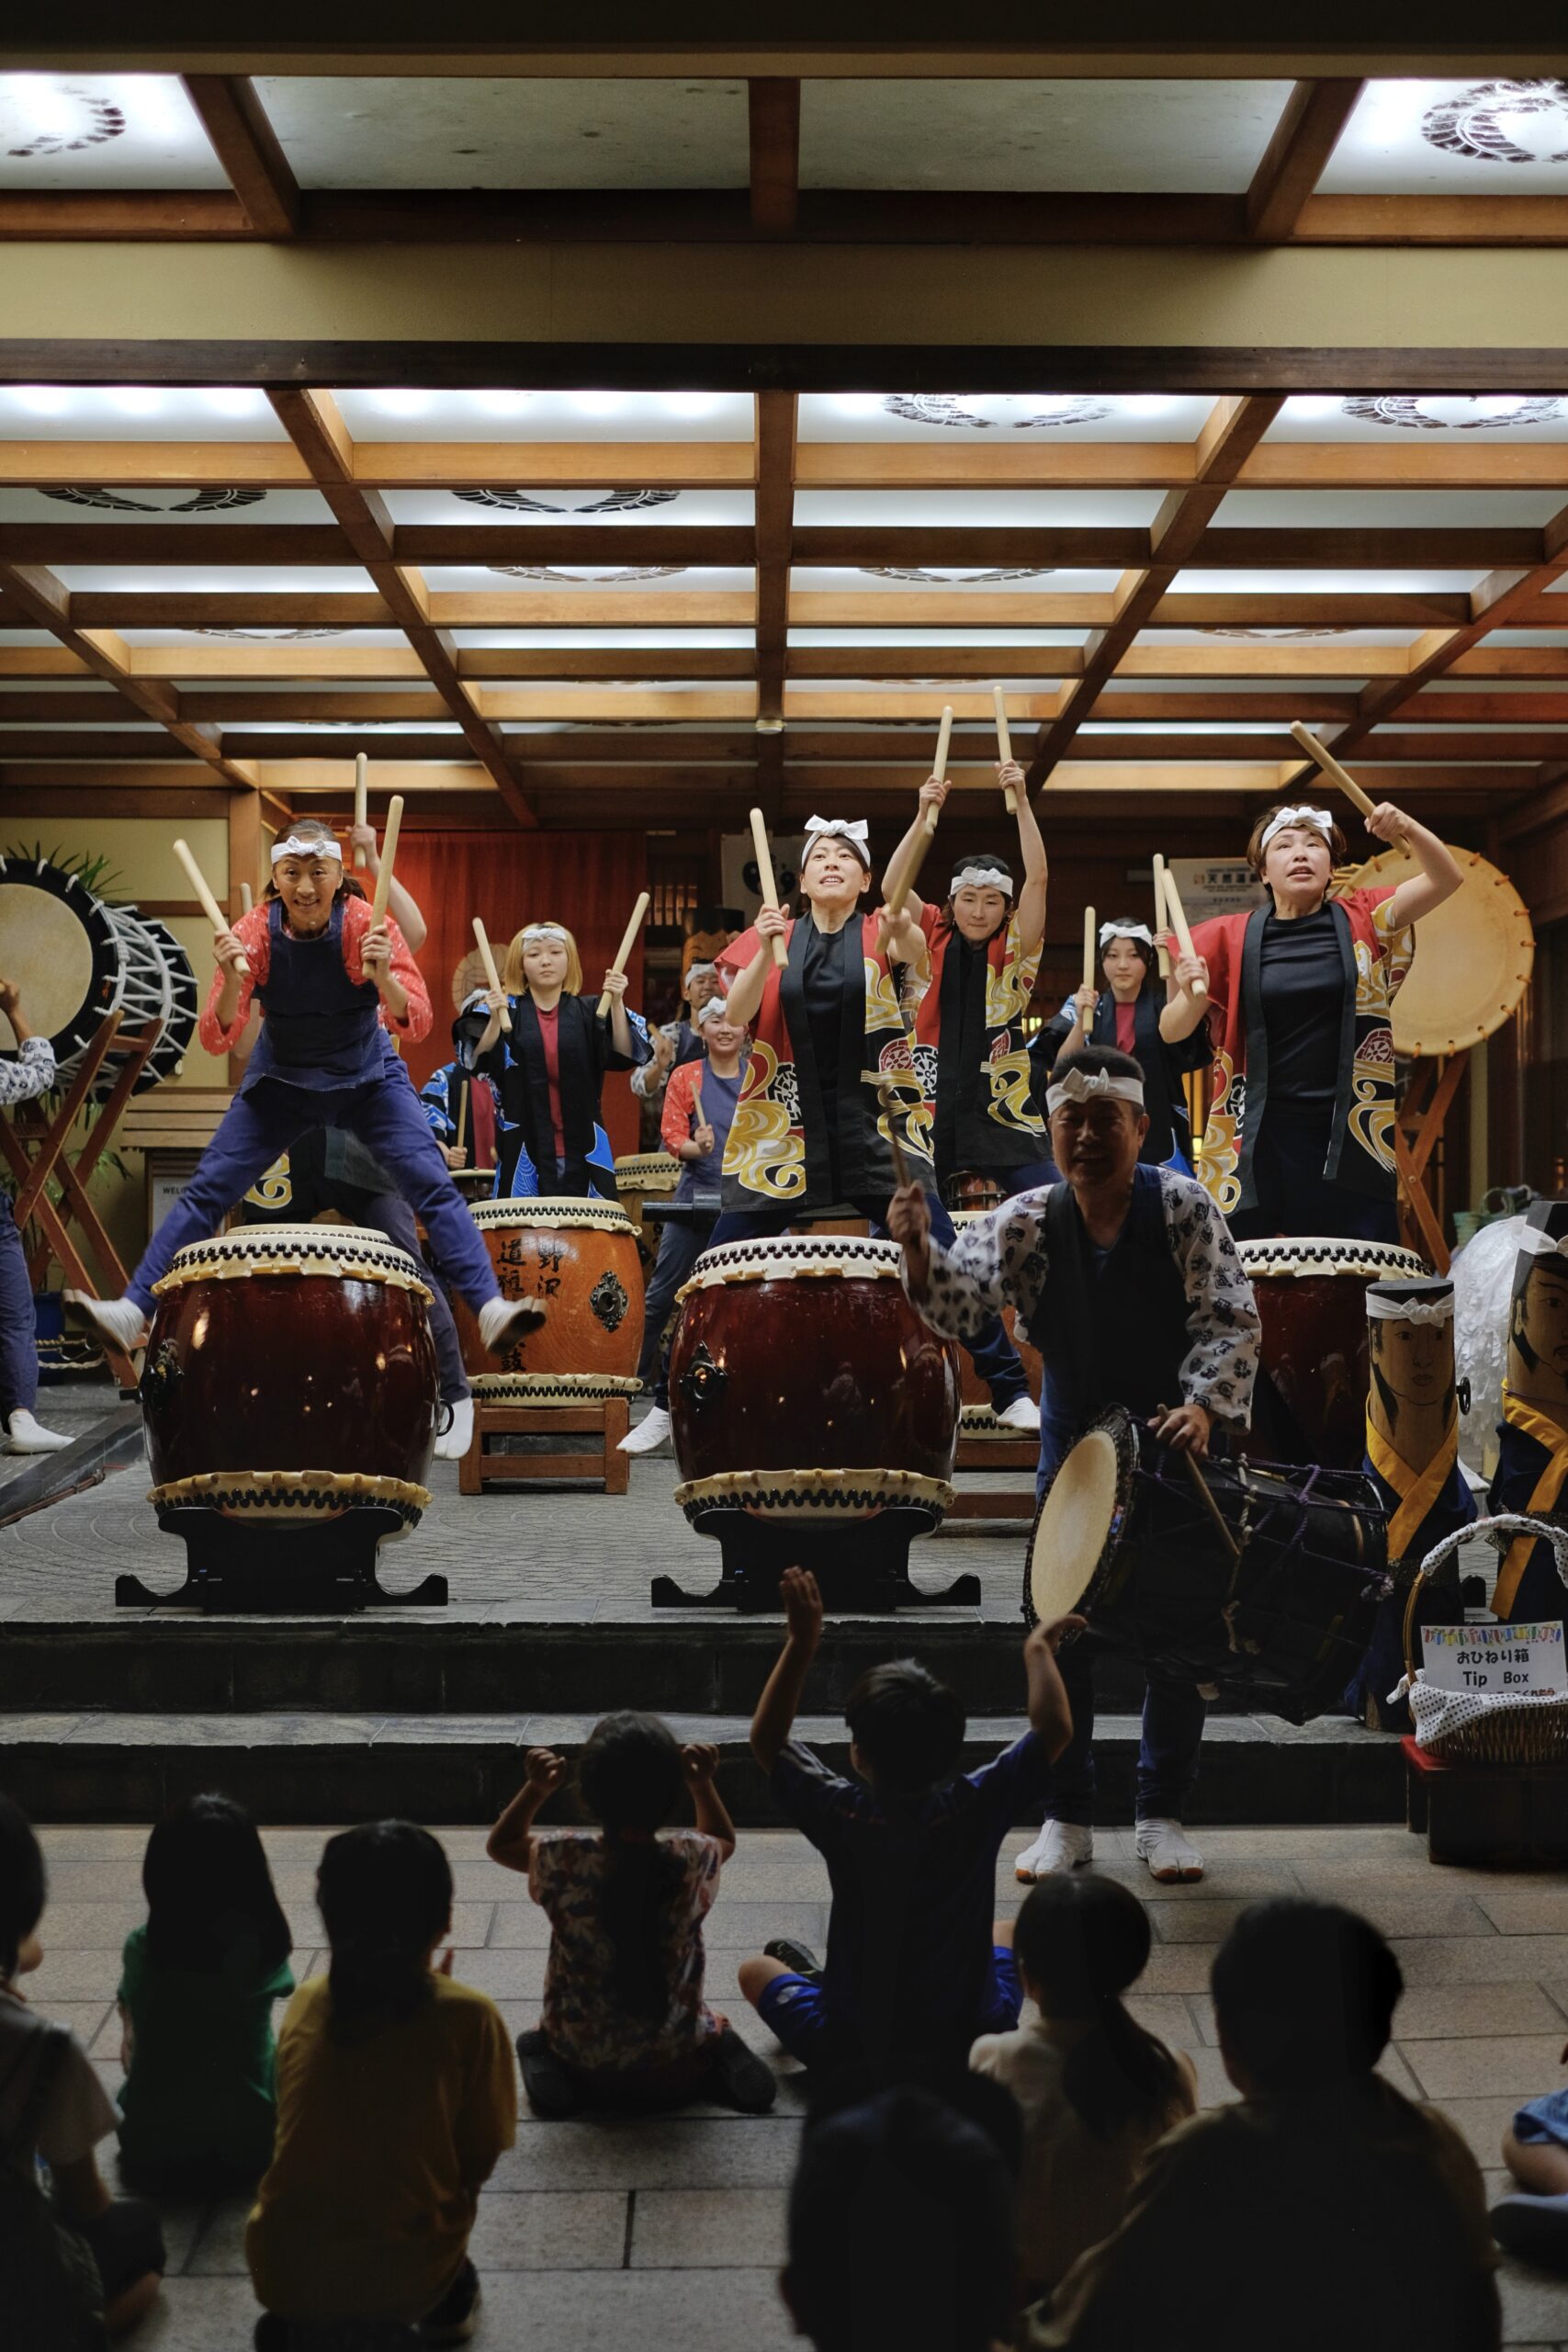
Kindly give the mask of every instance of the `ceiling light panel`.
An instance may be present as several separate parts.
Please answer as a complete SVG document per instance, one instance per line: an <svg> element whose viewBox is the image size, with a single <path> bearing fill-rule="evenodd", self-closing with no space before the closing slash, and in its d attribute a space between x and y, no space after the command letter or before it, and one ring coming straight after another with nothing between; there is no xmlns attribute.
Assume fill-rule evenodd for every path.
<svg viewBox="0 0 1568 2352"><path fill-rule="evenodd" d="M1289 81L1105 80L845 80L804 82L801 105L801 182L804 188L1201 193L1245 191L1292 92Z"/></svg>
<svg viewBox="0 0 1568 2352"><path fill-rule="evenodd" d="M690 648L703 650L751 649L755 639L751 629L633 628L616 624L604 628L455 628L449 633L459 648L557 650L623 650L633 652Z"/></svg>
<svg viewBox="0 0 1568 2352"><path fill-rule="evenodd" d="M392 386L375 390L342 390L333 394L348 432L357 441L548 442L750 441L754 427L755 405L750 394L629 391L588 388L579 390L451 390Z"/></svg>
<svg viewBox="0 0 1568 2352"><path fill-rule="evenodd" d="M314 491L232 490L220 485L199 486L110 483L66 483L47 488L0 487L0 523L59 524L99 522L118 525L220 524L332 524L334 519L323 498ZM5 469L4 442L0 440L0 474Z"/></svg>
<svg viewBox="0 0 1568 2352"><path fill-rule="evenodd" d="M1152 524L1165 495L1160 491L868 490L797 490L794 505L795 526L893 527L926 525L953 528L970 525L987 526L1141 527Z"/></svg>
<svg viewBox="0 0 1568 2352"><path fill-rule="evenodd" d="M220 413L204 390L190 387L2 385L0 384L0 440L184 440L209 442L287 440L284 429L264 399Z"/></svg>
<svg viewBox="0 0 1568 2352"><path fill-rule="evenodd" d="M176 75L12 73L0 74L0 188L12 193L78 189L228 189L229 182ZM13 31L20 29L21 17L12 16Z"/></svg>
<svg viewBox="0 0 1568 2352"><path fill-rule="evenodd" d="M1305 569L1213 570L1193 568L1179 571L1167 593L1172 594L1460 594L1474 588L1482 575L1478 569L1431 571L1309 570Z"/></svg>
<svg viewBox="0 0 1568 2352"><path fill-rule="evenodd" d="M1298 396L1288 400L1265 437L1270 442L1352 442L1443 448L1491 446L1500 441L1568 442L1568 392L1540 393L1345 394Z"/></svg>
<svg viewBox="0 0 1568 2352"><path fill-rule="evenodd" d="M326 189L626 189L744 187L749 177L747 85L739 79L590 80L516 77L289 77L259 76L256 87L301 187Z"/></svg>
<svg viewBox="0 0 1568 2352"><path fill-rule="evenodd" d="M577 488L529 485L525 480L519 483L462 489L382 491L395 525L558 525L584 523L604 527L671 523L682 526L750 527L754 521L754 499L751 491L723 491L592 485ZM525 474L525 460L516 470Z"/></svg>
<svg viewBox="0 0 1568 2352"><path fill-rule="evenodd" d="M1230 491L1213 517L1215 527L1330 528L1334 529L1523 527L1544 526L1563 503L1563 489L1457 491L1420 487L1400 490Z"/></svg>
<svg viewBox="0 0 1568 2352"><path fill-rule="evenodd" d="M576 563L529 566L514 563L485 568L422 566L425 584L433 593L492 595L508 591L523 592L623 589L654 596L671 592L692 594L753 593L756 574L749 570L615 561L612 549L603 564Z"/></svg>
<svg viewBox="0 0 1568 2352"><path fill-rule="evenodd" d="M1044 447L1055 441L1195 441L1213 403L1194 396L1033 393L976 394L852 391L801 395L797 437L809 442L920 441L982 447L1017 444Z"/></svg>
<svg viewBox="0 0 1568 2352"><path fill-rule="evenodd" d="M371 593L368 577L361 568L310 567L308 571L290 568L249 565L229 568L158 565L142 568L63 563L51 567L62 584L73 593L142 595L182 594L243 595L249 594L299 594L304 602L321 594L364 594Z"/></svg>
<svg viewBox="0 0 1568 2352"><path fill-rule="evenodd" d="M1480 77L1468 81L1394 80L1371 82L1317 186L1319 194L1469 194L1483 198L1568 193L1568 84L1559 80Z"/></svg>

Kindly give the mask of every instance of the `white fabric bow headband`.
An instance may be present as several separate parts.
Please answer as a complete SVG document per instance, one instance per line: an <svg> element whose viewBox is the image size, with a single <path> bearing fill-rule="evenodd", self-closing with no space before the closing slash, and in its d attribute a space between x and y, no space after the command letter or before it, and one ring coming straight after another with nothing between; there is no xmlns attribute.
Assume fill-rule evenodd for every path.
<svg viewBox="0 0 1568 2352"><path fill-rule="evenodd" d="M997 866L976 862L964 865L953 872L950 885L950 895L964 887L994 888L1010 899L1015 886L1010 874Z"/></svg>
<svg viewBox="0 0 1568 2352"><path fill-rule="evenodd" d="M1052 1115L1065 1102L1083 1103L1108 1099L1124 1100L1141 1110L1145 1104L1144 1086L1140 1079L1104 1070L1089 1073L1075 1067L1062 1080L1050 1084L1046 1097L1047 1115Z"/></svg>
<svg viewBox="0 0 1568 2352"><path fill-rule="evenodd" d="M1283 829L1296 825L1308 825L1322 834L1327 842L1334 820L1331 811L1304 804L1284 808L1278 811L1264 829L1259 844L1259 855L1266 849L1273 837Z"/></svg>
<svg viewBox="0 0 1568 2352"><path fill-rule="evenodd" d="M1142 941L1152 948L1154 942L1149 928L1143 924L1120 924L1108 922L1101 925L1099 932L1099 945L1102 950L1115 938L1125 938Z"/></svg>
<svg viewBox="0 0 1568 2352"><path fill-rule="evenodd" d="M1519 1237L1519 1249L1531 1256L1560 1255L1568 1259L1568 1234L1557 1239L1539 1228L1528 1226L1521 1230Z"/></svg>
<svg viewBox="0 0 1568 2352"><path fill-rule="evenodd" d="M721 1021L728 1017L727 999L721 994L709 1000L698 1010L694 1017L698 1029L709 1022Z"/></svg>
<svg viewBox="0 0 1568 2352"><path fill-rule="evenodd" d="M825 835L841 839L852 849L864 867L870 872L867 820L826 820L815 815L807 820L805 830L807 844L807 856L815 836Z"/></svg>
<svg viewBox="0 0 1568 2352"><path fill-rule="evenodd" d="M1447 1324L1454 1319L1455 1309L1453 1294L1438 1299L1404 1301L1381 1296L1370 1290L1366 1297L1366 1311L1370 1318L1406 1321L1421 1325Z"/></svg>
<svg viewBox="0 0 1568 2352"><path fill-rule="evenodd" d="M342 845L333 838L304 838L292 833L273 844L270 854L271 865L276 866L286 857L292 856L337 860L340 865L344 862Z"/></svg>
<svg viewBox="0 0 1568 2352"><path fill-rule="evenodd" d="M526 925L521 934L524 946L550 939L569 939L569 934L564 927L552 922Z"/></svg>

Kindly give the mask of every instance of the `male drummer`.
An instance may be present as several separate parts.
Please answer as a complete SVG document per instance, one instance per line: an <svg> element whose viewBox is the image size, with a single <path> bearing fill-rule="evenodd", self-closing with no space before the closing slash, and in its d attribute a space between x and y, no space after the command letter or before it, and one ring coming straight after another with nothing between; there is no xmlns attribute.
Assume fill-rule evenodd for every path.
<svg viewBox="0 0 1568 2352"><path fill-rule="evenodd" d="M1140 1165L1139 1152L1147 1126L1141 1067L1133 1057L1109 1046L1089 1046L1056 1061L1046 1097L1052 1150L1064 1182L1020 1195L975 1223L948 1249L932 1242L924 1197L918 1187L903 1187L891 1203L887 1228L904 1248L906 1291L934 1329L964 1340L1006 1305L1044 1361L1038 1490L1042 1496L1085 1423L1111 1404L1124 1406L1172 1448L1207 1456L1214 1423L1246 1423L1258 1366L1260 1322L1253 1294L1223 1217L1201 1184L1166 1167ZM1199 1879L1203 1862L1181 1826L1203 1726L1203 1701L1195 1685L1149 1671L1137 1777L1137 1850L1159 1881ZM1065 1645L1059 1658L1073 1708L1074 1739L1055 1768L1050 1807L1040 1837L1015 1865L1025 1882L1091 1861L1094 1792L1092 1647L1082 1641Z"/></svg>
<svg viewBox="0 0 1568 2352"><path fill-rule="evenodd" d="M0 1427L6 1453L32 1454L64 1449L71 1439L39 1423L34 1411L39 1383L39 1363L32 1285L21 1238L16 1227L10 1192L0 1186ZM38 1099L52 1087L57 1070L51 1038L34 1032L24 1012L17 983L0 977L0 1012L8 1022L17 1045L16 1057L0 1057L0 1104L17 1104Z"/></svg>

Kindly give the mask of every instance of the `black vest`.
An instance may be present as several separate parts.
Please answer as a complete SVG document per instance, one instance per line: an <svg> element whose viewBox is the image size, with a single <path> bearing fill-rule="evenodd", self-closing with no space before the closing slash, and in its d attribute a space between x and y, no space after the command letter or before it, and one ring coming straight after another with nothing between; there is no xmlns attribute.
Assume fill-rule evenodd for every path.
<svg viewBox="0 0 1568 2352"><path fill-rule="evenodd" d="M1099 1266L1070 1187L1065 1181L1050 1188L1044 1230L1049 1270L1039 1303L1029 1318L1029 1338L1043 1357L1043 1468L1053 1468L1087 1421L1111 1403L1122 1405L1141 1419L1182 1402L1179 1373L1191 1346L1183 1273L1169 1247L1158 1170L1141 1164L1134 1169L1132 1202L1120 1236Z"/></svg>

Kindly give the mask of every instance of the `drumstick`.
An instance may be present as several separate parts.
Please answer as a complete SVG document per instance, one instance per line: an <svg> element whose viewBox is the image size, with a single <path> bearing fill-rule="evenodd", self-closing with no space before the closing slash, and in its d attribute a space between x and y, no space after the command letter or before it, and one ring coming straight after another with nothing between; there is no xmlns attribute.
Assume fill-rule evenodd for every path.
<svg viewBox="0 0 1568 2352"><path fill-rule="evenodd" d="M759 876L759 888L765 907L778 912L779 904L764 820L761 808L752 808L750 816ZM775 937L772 943L774 965L782 969L787 963L788 950L783 935Z"/></svg>
<svg viewBox="0 0 1568 2352"><path fill-rule="evenodd" d="M876 1087L880 1104L888 1120L888 1136L897 1184L900 1188L906 1187L910 1181L896 1123L896 1116L898 1107L897 1098L891 1085L882 1072L862 1071L862 1081Z"/></svg>
<svg viewBox="0 0 1568 2352"><path fill-rule="evenodd" d="M949 752L953 713L952 706L943 706L941 717L936 753L932 773L937 779L944 782ZM934 806L928 806L924 815L924 829L928 837L934 836L937 827L940 810Z"/></svg>
<svg viewBox="0 0 1568 2352"><path fill-rule="evenodd" d="M481 919L477 915L472 918L472 929L491 989L503 998L498 1017L502 1032L510 1035L512 1031L512 1021L502 987L491 946Z"/></svg>
<svg viewBox="0 0 1568 2352"><path fill-rule="evenodd" d="M400 833L404 804L402 795L393 795L389 802L378 870L371 909L371 928L381 924L386 917L393 876L394 859Z"/></svg>
<svg viewBox="0 0 1568 2352"><path fill-rule="evenodd" d="M1003 765L1011 763L1012 755L1003 688L998 683L993 686L993 698L998 757ZM1004 787L1005 805L1010 813L1016 813L1016 796L1012 786Z"/></svg>
<svg viewBox="0 0 1568 2352"><path fill-rule="evenodd" d="M699 1080L694 1080L693 1095L695 1119L698 1128L705 1124L701 1090Z"/></svg>
<svg viewBox="0 0 1568 2352"><path fill-rule="evenodd" d="M1195 953L1190 931L1187 922L1174 875L1167 864L1163 871L1167 907L1182 956L1192 957ZM1206 981L1196 978L1190 984L1193 996L1201 1000L1206 999L1208 994Z"/></svg>
<svg viewBox="0 0 1568 2352"><path fill-rule="evenodd" d="M1084 917L1083 966L1083 989L1088 989L1095 987L1095 964L1097 943L1095 909L1091 906L1086 906Z"/></svg>
<svg viewBox="0 0 1568 2352"><path fill-rule="evenodd" d="M617 974L624 973L625 967L649 904L649 893L645 889L639 895L611 968ZM604 1017L609 1010L613 993L606 988L601 994L596 1010L598 1017Z"/></svg>
<svg viewBox="0 0 1568 2352"><path fill-rule="evenodd" d="M1155 931L1160 943L1156 948L1158 976L1168 980L1171 971L1171 962L1168 948L1163 942L1168 927L1165 886L1166 869L1163 854L1156 853L1153 859L1153 876L1155 908Z"/></svg>
<svg viewBox="0 0 1568 2352"><path fill-rule="evenodd" d="M220 909L201 870L185 841L177 838L173 842L174 853L186 873L193 889L215 932L223 933L231 930L229 921ZM235 961L233 970L241 979L250 977L250 967L243 953Z"/></svg>
<svg viewBox="0 0 1568 2352"><path fill-rule="evenodd" d="M460 1093L459 1111L455 1147L460 1151L466 1148L466 1129L469 1095L473 1082L470 1077L468 1084L464 1086Z"/></svg>
<svg viewBox="0 0 1568 2352"><path fill-rule="evenodd" d="M367 824L367 754L361 752L356 755L354 819L356 828ZM354 853L354 864L356 868L364 868L367 863L367 854L363 846L356 846Z"/></svg>
<svg viewBox="0 0 1568 2352"><path fill-rule="evenodd" d="M1183 1448L1180 1457L1194 1487L1208 1512L1226 1551L1234 1563L1241 1557L1241 1548L1217 1504L1195 1456ZM1156 1417L1164 1418L1168 1408L1163 1404L1156 1407Z"/></svg>
<svg viewBox="0 0 1568 2352"><path fill-rule="evenodd" d="M251 884L242 881L239 886L242 915L247 914L253 910L254 896Z"/></svg>
<svg viewBox="0 0 1568 2352"><path fill-rule="evenodd" d="M1319 740L1302 722L1293 722L1290 731L1299 746L1314 759L1319 767L1345 794L1364 818L1371 816L1376 804ZM1403 841L1408 838L1402 832L1398 838Z"/></svg>

